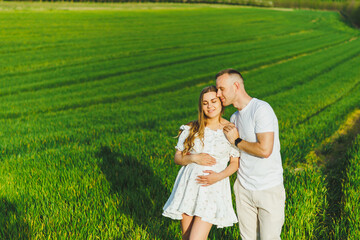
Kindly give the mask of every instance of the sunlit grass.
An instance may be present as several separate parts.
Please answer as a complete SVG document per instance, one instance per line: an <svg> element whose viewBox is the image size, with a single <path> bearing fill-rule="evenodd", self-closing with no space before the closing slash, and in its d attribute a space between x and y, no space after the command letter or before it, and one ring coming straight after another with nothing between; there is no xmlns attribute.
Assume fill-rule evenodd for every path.
<svg viewBox="0 0 360 240"><path fill-rule="evenodd" d="M282 239L310 239L322 235L323 219L326 215L328 186L324 174L314 164L299 170L297 166L307 164L307 154L320 146L323 140L333 135L345 120L347 115L360 105L360 74L358 70L360 49L359 32L343 24L336 13L298 10L289 12L265 9L224 6L161 4L82 4L14 3L0 2L0 26L0 160L0 239L175 239L181 237L179 223L161 217L162 207L170 193L179 167L172 162L178 126L196 118L196 106L199 93L204 86L215 83L214 76L220 69L232 67L244 72L246 88L251 95L268 101L273 107L279 119L285 182L287 194L286 219ZM240 239L237 226L225 229L212 229L209 239ZM230 107L225 112L228 119L235 109ZM344 205L352 201L344 195ZM346 210L345 219L350 218L350 211Z"/></svg>

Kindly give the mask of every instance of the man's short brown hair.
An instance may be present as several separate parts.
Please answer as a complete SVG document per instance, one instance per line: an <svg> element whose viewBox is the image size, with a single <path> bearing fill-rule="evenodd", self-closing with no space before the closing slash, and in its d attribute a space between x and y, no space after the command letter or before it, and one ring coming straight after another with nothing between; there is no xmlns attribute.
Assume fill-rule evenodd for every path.
<svg viewBox="0 0 360 240"><path fill-rule="evenodd" d="M230 75L235 74L239 75L242 80L244 80L241 74L241 73L234 69L228 68L230 69L226 69L222 70L216 74L216 79L221 76L225 74L229 74Z"/></svg>

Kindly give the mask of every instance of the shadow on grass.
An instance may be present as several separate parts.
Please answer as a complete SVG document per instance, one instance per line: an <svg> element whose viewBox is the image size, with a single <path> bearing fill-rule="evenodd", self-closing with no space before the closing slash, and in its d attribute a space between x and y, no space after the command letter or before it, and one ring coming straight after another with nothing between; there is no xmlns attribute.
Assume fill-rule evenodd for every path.
<svg viewBox="0 0 360 240"><path fill-rule="evenodd" d="M0 198L0 239L30 239L30 229L28 225L24 220L21 213L17 210L16 205L12 203L5 198Z"/></svg>
<svg viewBox="0 0 360 240"><path fill-rule="evenodd" d="M113 194L118 194L122 199L118 210L129 216L133 219L134 223L146 230L152 240L156 237L160 239L176 239L176 235L168 230L170 221L161 216L162 208L170 193L164 186L160 178L155 175L153 169L145 164L144 161L141 161L141 156L137 158L112 151L109 147L103 146L98 153L98 157L102 159L100 167L106 178L111 185L111 190ZM157 227L154 223L158 223Z"/></svg>
<svg viewBox="0 0 360 240"><path fill-rule="evenodd" d="M349 157L347 154L348 149L353 145L358 134L360 134L360 111L356 110L353 115L353 116L348 119L349 125L334 139L317 152L317 155L324 159L323 173L326 177L327 185L327 194L328 206L326 210L325 218L320 221L324 229L329 230L326 232L321 232L316 235L321 236L324 239L348 239L348 229L337 229L339 223L341 219L344 208L342 201L344 195L343 188L343 184L348 181L347 177L347 173L349 161Z"/></svg>

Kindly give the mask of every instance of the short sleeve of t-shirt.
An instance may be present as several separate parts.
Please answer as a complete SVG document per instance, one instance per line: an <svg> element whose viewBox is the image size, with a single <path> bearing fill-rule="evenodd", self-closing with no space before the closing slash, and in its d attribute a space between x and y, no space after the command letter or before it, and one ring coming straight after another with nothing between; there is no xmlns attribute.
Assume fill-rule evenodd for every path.
<svg viewBox="0 0 360 240"><path fill-rule="evenodd" d="M178 142L176 146L175 147L177 150L182 151L184 150L184 143L186 139L189 135L190 131L190 126L186 125L182 125L180 128L181 131L182 129L182 131L178 139Z"/></svg>
<svg viewBox="0 0 360 240"><path fill-rule="evenodd" d="M233 114L232 115L230 118L230 122L234 124L235 124L235 118L236 112Z"/></svg>
<svg viewBox="0 0 360 240"><path fill-rule="evenodd" d="M276 117L274 112L270 105L266 104L262 104L256 111L255 116L255 133L273 132L275 131L274 126L274 121L276 121Z"/></svg>

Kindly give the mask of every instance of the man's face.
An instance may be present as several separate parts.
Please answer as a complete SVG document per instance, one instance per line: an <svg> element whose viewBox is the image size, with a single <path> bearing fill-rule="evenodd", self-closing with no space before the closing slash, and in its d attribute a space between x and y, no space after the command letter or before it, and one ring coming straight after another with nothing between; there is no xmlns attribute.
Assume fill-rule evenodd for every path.
<svg viewBox="0 0 360 240"><path fill-rule="evenodd" d="M217 93L217 97L219 97L222 102L223 106L227 106L234 103L233 102L233 101L235 97L235 91L234 87L235 87L231 80L229 78L229 74L224 74L219 77L218 77L216 81Z"/></svg>

